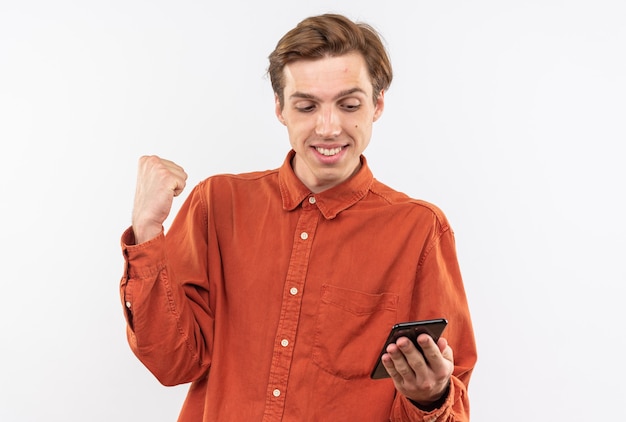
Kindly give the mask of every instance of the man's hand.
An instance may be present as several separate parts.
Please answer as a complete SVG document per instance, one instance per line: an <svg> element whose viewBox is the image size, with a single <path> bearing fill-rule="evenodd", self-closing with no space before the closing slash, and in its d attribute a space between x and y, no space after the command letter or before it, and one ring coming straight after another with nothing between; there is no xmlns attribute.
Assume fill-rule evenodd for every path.
<svg viewBox="0 0 626 422"><path fill-rule="evenodd" d="M132 219L132 225L135 237L135 242L139 244L156 236L161 232L163 224L170 212L174 197L179 195L185 187L187 176L183 168L172 162L156 156L144 156L139 159L137 182Z"/></svg>
<svg viewBox="0 0 626 422"><path fill-rule="evenodd" d="M392 379L397 390L413 401L423 406L427 406L439 400L446 391L454 368L453 352L445 338L440 338L436 344L428 334L421 334L417 340L424 353L424 357L407 337L402 337L387 347L387 353L383 355L382 362Z"/></svg>

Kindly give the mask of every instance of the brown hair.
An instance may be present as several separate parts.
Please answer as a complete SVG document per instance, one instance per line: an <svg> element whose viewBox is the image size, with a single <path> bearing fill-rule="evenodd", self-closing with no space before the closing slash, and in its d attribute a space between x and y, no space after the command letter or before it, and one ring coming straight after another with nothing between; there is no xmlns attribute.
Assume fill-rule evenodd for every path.
<svg viewBox="0 0 626 422"><path fill-rule="evenodd" d="M335 14L324 14L307 18L302 21L280 39L275 49L269 56L270 63L268 70L273 90L278 97L282 108L283 104L284 77L283 70L287 64L300 60L312 60L330 56L338 56L353 52L361 53L365 60L372 81L374 101L376 101L380 92L388 89L392 80L392 70L390 61L386 50L377 31L369 25L364 23L356 23L341 15Z"/></svg>

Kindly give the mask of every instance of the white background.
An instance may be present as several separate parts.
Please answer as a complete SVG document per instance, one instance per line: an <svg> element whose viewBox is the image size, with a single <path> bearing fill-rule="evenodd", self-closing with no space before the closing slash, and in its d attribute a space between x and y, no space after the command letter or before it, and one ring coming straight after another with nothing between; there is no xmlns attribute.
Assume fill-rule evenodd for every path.
<svg viewBox="0 0 626 422"><path fill-rule="evenodd" d="M133 356L126 342L118 286L123 267L118 238L130 222L137 158L143 154L160 154L185 166L191 185L214 173L259 170L279 167L289 147L285 129L275 120L266 59L281 35L306 16L335 10L370 23L383 33L396 71L382 119L376 125L367 155L376 178L398 189L441 206L453 224L479 347L479 361L469 388L474 422L587 421L606 414L612 420L626 420L624 305L626 226L624 144L626 137L626 5L621 1L318 1L310 5L292 1L47 1L5 0L0 3L0 186L1 196L0 421L174 421L188 386L163 388Z"/></svg>

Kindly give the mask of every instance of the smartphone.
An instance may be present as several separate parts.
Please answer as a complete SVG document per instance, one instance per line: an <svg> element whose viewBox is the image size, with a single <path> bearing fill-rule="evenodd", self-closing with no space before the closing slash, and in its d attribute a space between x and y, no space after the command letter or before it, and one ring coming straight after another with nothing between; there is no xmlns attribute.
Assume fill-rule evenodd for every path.
<svg viewBox="0 0 626 422"><path fill-rule="evenodd" d="M447 319L437 319L409 322L399 323L393 326L382 348L378 358L371 373L371 379L378 379L387 378L390 376L382 363L381 358L385 353L388 345L395 342L401 337L406 337L413 342L419 351L423 353L421 348L417 343L417 338L420 334L425 333L431 336L436 343L447 325Z"/></svg>

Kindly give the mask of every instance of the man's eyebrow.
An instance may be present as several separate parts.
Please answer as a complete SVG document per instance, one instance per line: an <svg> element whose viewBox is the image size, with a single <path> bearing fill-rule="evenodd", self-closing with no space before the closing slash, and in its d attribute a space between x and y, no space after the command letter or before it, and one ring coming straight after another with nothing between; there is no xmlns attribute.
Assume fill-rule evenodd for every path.
<svg viewBox="0 0 626 422"><path fill-rule="evenodd" d="M350 89L339 92L333 99L336 100L341 98L347 96L351 95L355 93L361 93L367 96L367 93L361 88L356 87ZM302 92L296 91L289 97L290 99L297 98L301 99L318 100L318 97L314 96L314 95Z"/></svg>

